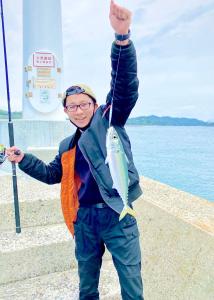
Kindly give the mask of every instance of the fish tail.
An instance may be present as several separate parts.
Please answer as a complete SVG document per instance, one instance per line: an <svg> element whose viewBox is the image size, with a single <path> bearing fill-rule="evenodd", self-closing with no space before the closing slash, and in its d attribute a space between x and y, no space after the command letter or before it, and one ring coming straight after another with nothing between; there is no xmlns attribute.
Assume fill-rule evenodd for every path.
<svg viewBox="0 0 214 300"><path fill-rule="evenodd" d="M119 220L120 221L127 215L125 214L129 214L133 216L134 217L136 217L136 213L131 207L127 206L125 206L122 211L120 215Z"/></svg>

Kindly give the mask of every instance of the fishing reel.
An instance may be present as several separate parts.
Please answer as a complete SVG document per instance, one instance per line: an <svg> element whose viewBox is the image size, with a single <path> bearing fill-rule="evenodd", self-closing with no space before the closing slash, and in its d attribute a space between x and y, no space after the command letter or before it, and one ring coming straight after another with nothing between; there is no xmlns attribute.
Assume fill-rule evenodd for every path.
<svg viewBox="0 0 214 300"><path fill-rule="evenodd" d="M4 162L6 158L6 153L5 155L6 151L6 147L5 149L4 145L0 144L0 165Z"/></svg>
<svg viewBox="0 0 214 300"><path fill-rule="evenodd" d="M6 149L3 144L0 144L0 165L5 161L8 156L7 154L6 156ZM20 155L21 152L19 150L15 150L17 151L14 151L15 156L16 155Z"/></svg>

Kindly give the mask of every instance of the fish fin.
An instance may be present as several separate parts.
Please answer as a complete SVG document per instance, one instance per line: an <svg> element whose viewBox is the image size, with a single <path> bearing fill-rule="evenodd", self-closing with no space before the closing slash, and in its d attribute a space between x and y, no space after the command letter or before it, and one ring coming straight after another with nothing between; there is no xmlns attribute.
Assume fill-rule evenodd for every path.
<svg viewBox="0 0 214 300"><path fill-rule="evenodd" d="M120 215L119 220L120 221L127 215L125 214L129 214L133 216L134 217L136 217L136 213L131 207L127 206L125 206L122 211Z"/></svg>

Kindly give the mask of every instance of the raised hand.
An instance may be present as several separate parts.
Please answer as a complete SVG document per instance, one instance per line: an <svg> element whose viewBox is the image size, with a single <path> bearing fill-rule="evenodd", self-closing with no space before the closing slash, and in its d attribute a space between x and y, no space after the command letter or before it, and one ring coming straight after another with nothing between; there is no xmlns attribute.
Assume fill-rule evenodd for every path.
<svg viewBox="0 0 214 300"><path fill-rule="evenodd" d="M130 27L131 22L131 18L132 14L129 10L117 4L112 0L111 1L110 6L110 10L109 17L111 25L115 32L119 34L127 34Z"/></svg>

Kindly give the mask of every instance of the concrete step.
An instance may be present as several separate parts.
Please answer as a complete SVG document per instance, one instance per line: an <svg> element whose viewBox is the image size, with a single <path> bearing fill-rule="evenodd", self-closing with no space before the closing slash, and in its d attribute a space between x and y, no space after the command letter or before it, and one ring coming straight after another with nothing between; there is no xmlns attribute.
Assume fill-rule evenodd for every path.
<svg viewBox="0 0 214 300"><path fill-rule="evenodd" d="M58 271L68 270L75 267L76 265L74 253L74 242L70 233L64 223L63 224L49 225L48 226L24 228L23 229L21 234L17 234L13 231L9 232L0 232L0 283L1 284L45 274Z"/></svg>
<svg viewBox="0 0 214 300"><path fill-rule="evenodd" d="M78 300L78 276L77 269L73 269L66 271L62 272L58 272L37 277L33 278L2 285L0 287L0 300L40 300L44 299L45 300ZM102 265L99 288L101 300L117 300L121 299L120 293L120 289L116 271L111 260L107 261L105 260Z"/></svg>
<svg viewBox="0 0 214 300"><path fill-rule="evenodd" d="M60 193L60 184L52 185L48 185L40 182L27 176L18 176L17 183L18 181L18 190L20 211L20 215L21 227L24 228L28 227L62 223L63 222L63 218L61 210ZM1 176L0 203L0 232L4 231L8 231L15 230L14 210L12 180L11 176Z"/></svg>

